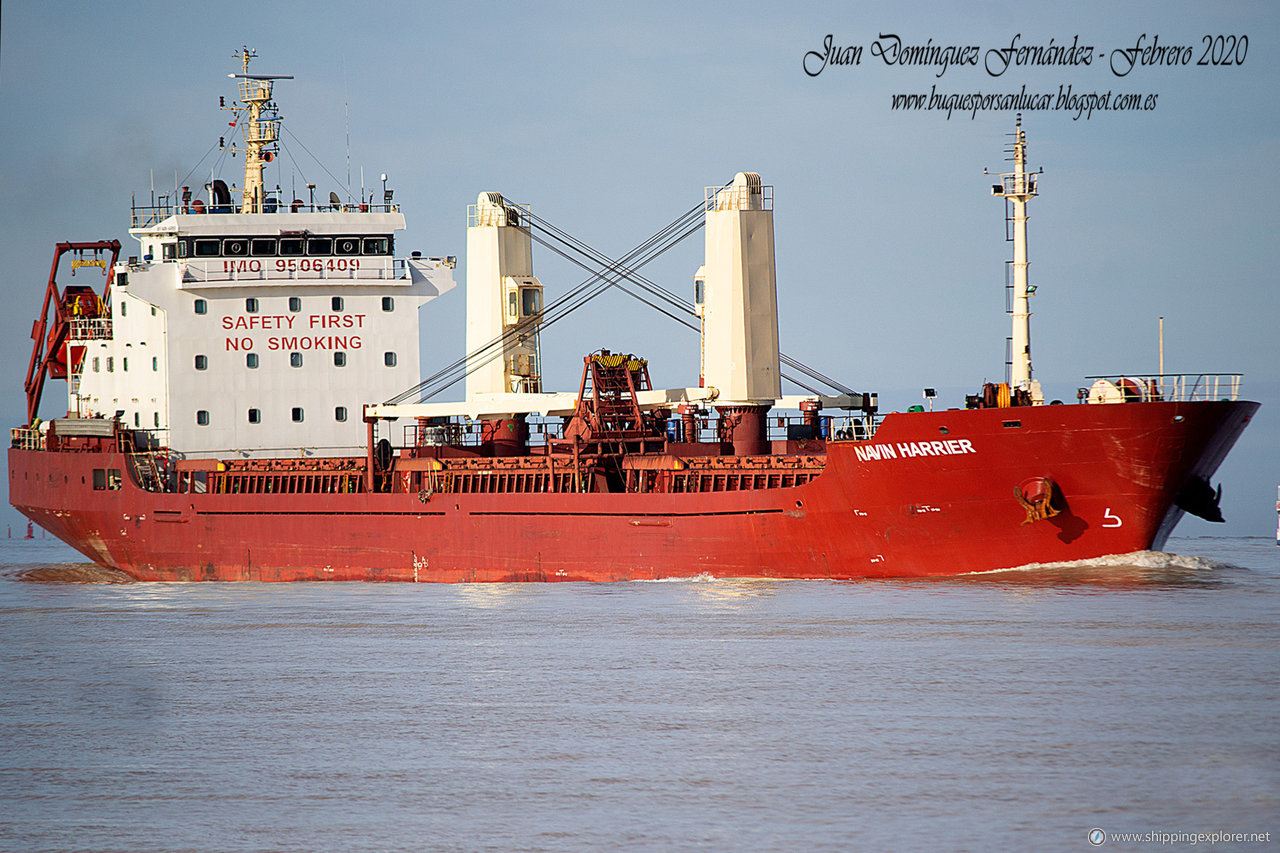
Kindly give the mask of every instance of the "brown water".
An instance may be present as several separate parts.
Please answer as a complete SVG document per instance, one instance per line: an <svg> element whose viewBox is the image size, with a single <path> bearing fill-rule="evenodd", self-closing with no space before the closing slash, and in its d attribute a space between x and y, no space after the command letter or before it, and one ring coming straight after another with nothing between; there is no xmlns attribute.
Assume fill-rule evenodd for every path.
<svg viewBox="0 0 1280 853"><path fill-rule="evenodd" d="M1276 843L1200 843L1196 849L1267 850L1280 841L1280 548L1265 538L1173 540L1181 556L1146 554L1086 564L938 580L847 583L700 580L602 585L143 584L82 563L53 543L9 541L0 553L0 850L1087 850L1091 827L1113 832L1271 832ZM1160 849L1160 843L1110 843L1107 849Z"/></svg>

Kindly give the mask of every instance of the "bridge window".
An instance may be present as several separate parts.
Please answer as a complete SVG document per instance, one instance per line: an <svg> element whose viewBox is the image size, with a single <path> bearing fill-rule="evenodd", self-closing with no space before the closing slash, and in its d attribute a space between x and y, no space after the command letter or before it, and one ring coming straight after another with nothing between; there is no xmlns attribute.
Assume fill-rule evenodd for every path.
<svg viewBox="0 0 1280 853"><path fill-rule="evenodd" d="M282 256L295 256L303 254L304 241L300 238L280 238L278 245L278 253Z"/></svg>
<svg viewBox="0 0 1280 853"><path fill-rule="evenodd" d="M333 362L335 367L344 367L347 363L347 357L345 351L335 351L333 357Z"/></svg>
<svg viewBox="0 0 1280 853"><path fill-rule="evenodd" d="M255 353L246 353L246 367L250 369L256 369L259 365L259 356Z"/></svg>
<svg viewBox="0 0 1280 853"><path fill-rule="evenodd" d="M248 411L248 422L251 424L258 424L261 420L260 410L256 408L250 408Z"/></svg>
<svg viewBox="0 0 1280 853"><path fill-rule="evenodd" d="M223 242L223 251L224 255L234 257L240 257L248 254L249 247L249 243L248 239L238 238L236 239L225 239Z"/></svg>
<svg viewBox="0 0 1280 853"><path fill-rule="evenodd" d="M360 240L353 237L340 237L335 240L334 252L338 255L356 255L360 253Z"/></svg>
<svg viewBox="0 0 1280 853"><path fill-rule="evenodd" d="M196 370L202 371L207 369L208 364L206 355L196 355L194 361Z"/></svg>
<svg viewBox="0 0 1280 853"><path fill-rule="evenodd" d="M307 255L328 255L332 254L332 250L333 242L332 238L310 238L307 242Z"/></svg>
<svg viewBox="0 0 1280 853"><path fill-rule="evenodd" d="M276 254L276 238L255 238L251 240L250 251L251 255L259 257L268 256L272 256Z"/></svg>
<svg viewBox="0 0 1280 853"><path fill-rule="evenodd" d="M347 408L340 406L335 408L335 420L339 422L345 422L347 419Z"/></svg>
<svg viewBox="0 0 1280 853"><path fill-rule="evenodd" d="M221 240L215 239L198 239L194 241L194 253L196 257L215 257L219 255L221 248Z"/></svg>
<svg viewBox="0 0 1280 853"><path fill-rule="evenodd" d="M299 423L304 421L304 411L302 407L293 407L291 413L292 422Z"/></svg>
<svg viewBox="0 0 1280 853"><path fill-rule="evenodd" d="M389 296L383 296L381 302L383 312L390 312L394 310L394 298Z"/></svg>
<svg viewBox="0 0 1280 853"><path fill-rule="evenodd" d="M383 255L390 254L390 239L386 237L375 237L373 238L364 238L362 248L363 254L368 255Z"/></svg>
<svg viewBox="0 0 1280 853"><path fill-rule="evenodd" d="M198 410L196 413L196 421L199 426L208 426L210 423L210 413L206 410Z"/></svg>
<svg viewBox="0 0 1280 853"><path fill-rule="evenodd" d="M207 314L207 301L204 299L196 299L194 303L194 314L201 315Z"/></svg>

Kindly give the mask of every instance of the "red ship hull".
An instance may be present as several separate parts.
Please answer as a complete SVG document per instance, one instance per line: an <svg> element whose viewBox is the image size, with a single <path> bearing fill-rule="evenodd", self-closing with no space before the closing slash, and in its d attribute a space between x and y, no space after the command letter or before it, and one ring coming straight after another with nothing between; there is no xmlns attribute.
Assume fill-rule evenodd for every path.
<svg viewBox="0 0 1280 853"><path fill-rule="evenodd" d="M888 415L872 440L829 442L823 472L799 487L692 493L549 493L435 494L424 502L419 494L179 494L145 491L126 475L118 491L93 490L93 469L129 469L124 454L10 449L10 502L28 517L98 563L143 580L366 581L618 581L692 576L848 579L959 574L1160 548L1181 516L1188 484L1207 482L1256 410L1257 403L1222 401L1021 407ZM1017 491L1042 477L1054 481L1059 514L1031 522Z"/></svg>

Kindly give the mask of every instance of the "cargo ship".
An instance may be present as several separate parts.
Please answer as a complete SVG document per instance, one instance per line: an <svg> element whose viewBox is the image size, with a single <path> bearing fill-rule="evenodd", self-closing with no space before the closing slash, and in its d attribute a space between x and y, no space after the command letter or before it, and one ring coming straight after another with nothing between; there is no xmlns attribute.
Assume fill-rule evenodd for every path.
<svg viewBox="0 0 1280 853"><path fill-rule="evenodd" d="M263 178L281 140L273 87L285 76L252 73L246 47L230 112L242 138L221 145L244 158L242 187L214 179L133 205L130 232L141 248L123 260L117 240L58 244L33 334L25 424L11 431L10 502L28 518L102 566L152 581L619 581L703 576L832 579L960 574L1160 548L1184 513L1222 520L1212 476L1256 410L1234 374L1090 376L1070 403L1046 399L1032 375L1026 217L1041 176L1029 170L1020 116L1010 150L1014 167L989 190L1004 204L1013 251L1007 284L1013 328L1005 382L985 384L954 408L881 413L875 393L855 392L779 351L772 189L750 171L705 191L698 204L623 259L597 253L499 192L482 192L468 214L466 268L466 355L423 382L418 372L421 308L455 288L453 256L395 255L404 218L390 188L356 197L290 198ZM544 391L539 336L581 302L614 287L649 300L701 335L698 381L680 389L653 388L643 355L600 350L585 355L576 391ZM706 252L688 301L646 279L639 269L668 246L701 230ZM547 303L531 263L534 241L573 256L591 277ZM66 414L46 421L38 416L46 379L67 381ZM59 285L61 260L101 282ZM463 401L434 399L465 380ZM808 393L783 395L784 377Z"/></svg>

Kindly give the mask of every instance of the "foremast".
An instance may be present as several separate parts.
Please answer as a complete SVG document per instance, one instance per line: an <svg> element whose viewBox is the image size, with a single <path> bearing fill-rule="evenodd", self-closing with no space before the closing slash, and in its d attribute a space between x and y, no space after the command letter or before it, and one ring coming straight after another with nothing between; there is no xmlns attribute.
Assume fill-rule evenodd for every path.
<svg viewBox="0 0 1280 853"><path fill-rule="evenodd" d="M1034 288L1029 287L1029 269L1027 231L1027 203L1037 195L1037 174L1028 173L1026 167L1026 141L1019 113L1015 129L1012 156L1015 170L1001 175L1001 184L992 187L992 195L1004 198L1008 206L1007 220L1011 227L1011 238L1013 243L1012 276L1012 324L1009 384L1012 390L1029 392L1034 403L1042 402L1042 395L1032 377L1029 297Z"/></svg>
<svg viewBox="0 0 1280 853"><path fill-rule="evenodd" d="M292 79L292 75L262 75L249 73L250 61L256 57L256 51L245 47L233 56L242 60L242 73L227 75L239 80L240 102L224 109L233 110L238 115L241 109L248 109L248 115L242 126L243 148L232 146L222 149L242 152L245 156L245 170L240 213L263 213L265 196L263 174L265 166L275 155L274 145L278 140L278 126L281 119L272 100L273 81L280 79Z"/></svg>

